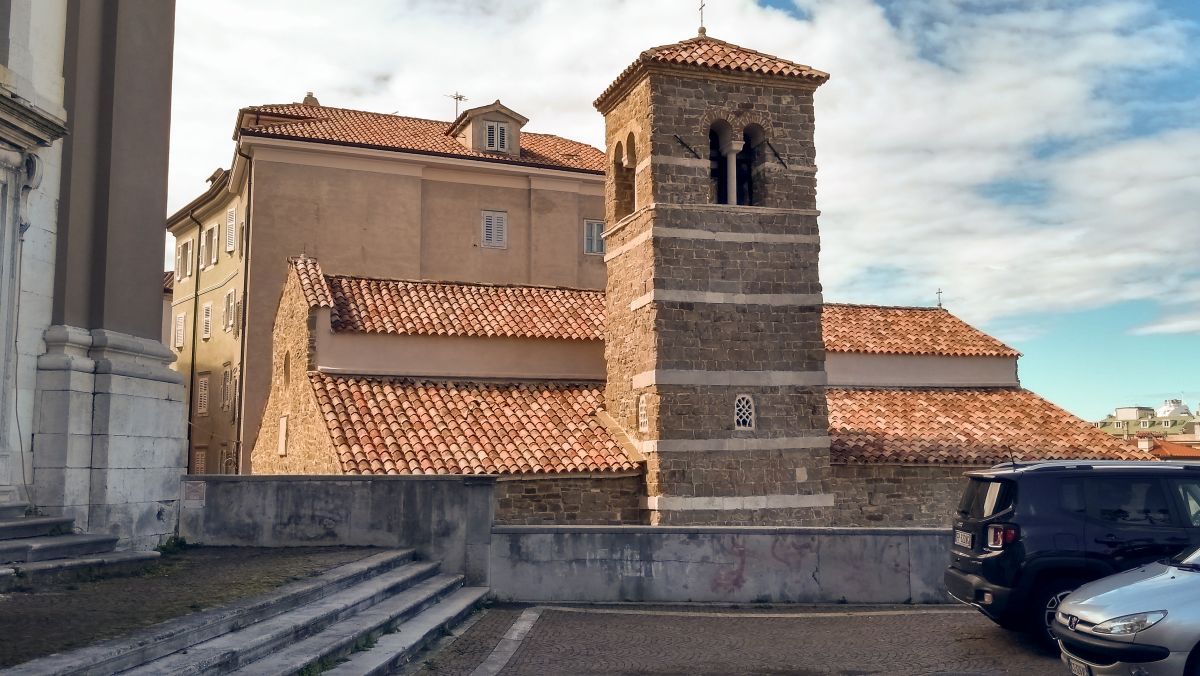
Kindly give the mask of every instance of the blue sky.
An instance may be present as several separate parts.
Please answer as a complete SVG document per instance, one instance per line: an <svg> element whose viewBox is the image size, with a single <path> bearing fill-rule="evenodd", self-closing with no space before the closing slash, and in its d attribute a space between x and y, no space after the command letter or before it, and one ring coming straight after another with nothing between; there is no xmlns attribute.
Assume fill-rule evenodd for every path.
<svg viewBox="0 0 1200 676"><path fill-rule="evenodd" d="M826 70L833 78L817 92L818 203L822 211L822 278L828 300L930 306L942 287L948 309L1020 349L1023 384L1085 418L1098 418L1117 405L1148 404L1181 394L1194 407L1200 399L1200 5L1192 0L904 0L705 0L709 35ZM204 190L204 178L233 157L229 136L238 107L296 100L313 90L325 104L449 120L453 115L448 93L463 91L473 106L497 99L531 119L528 128L602 145L602 121L590 102L642 49L694 36L698 18L693 0L368 0L332 5L321 0L182 0L178 3L170 187L172 210Z"/></svg>

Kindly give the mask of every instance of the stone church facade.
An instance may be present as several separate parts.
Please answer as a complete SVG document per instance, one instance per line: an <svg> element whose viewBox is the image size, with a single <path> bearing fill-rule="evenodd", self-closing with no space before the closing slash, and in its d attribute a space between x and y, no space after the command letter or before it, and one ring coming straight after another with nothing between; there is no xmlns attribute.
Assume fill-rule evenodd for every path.
<svg viewBox="0 0 1200 676"><path fill-rule="evenodd" d="M1013 459L1084 458L1149 459L1020 386L1017 351L942 309L825 304L818 276L819 238L813 139L813 96L826 74L702 35L644 52L595 102L606 123L604 191L606 290L561 286L392 278L305 256L291 257L273 326L270 391L251 456L255 474L483 474L497 476L496 517L498 523L944 526L957 501L964 471Z"/></svg>

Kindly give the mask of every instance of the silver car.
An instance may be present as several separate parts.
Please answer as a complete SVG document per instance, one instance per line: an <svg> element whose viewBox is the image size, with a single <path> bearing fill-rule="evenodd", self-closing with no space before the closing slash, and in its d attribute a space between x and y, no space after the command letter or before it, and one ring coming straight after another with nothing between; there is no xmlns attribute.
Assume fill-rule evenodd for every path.
<svg viewBox="0 0 1200 676"><path fill-rule="evenodd" d="M1188 551L1172 559L1146 565L1084 585L1066 597L1057 610L1052 630L1058 639L1062 660L1074 676L1200 676L1200 549Z"/></svg>

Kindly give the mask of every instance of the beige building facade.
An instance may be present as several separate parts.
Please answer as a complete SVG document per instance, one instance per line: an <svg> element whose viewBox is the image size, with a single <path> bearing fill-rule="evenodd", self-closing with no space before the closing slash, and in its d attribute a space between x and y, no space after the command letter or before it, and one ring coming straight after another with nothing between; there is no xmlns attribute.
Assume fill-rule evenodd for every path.
<svg viewBox="0 0 1200 676"><path fill-rule="evenodd" d="M523 131L526 119L498 103L464 112L455 122L441 122L320 106L310 95L304 103L246 108L239 113L232 168L215 174L208 191L169 218L166 226L176 239L176 278L172 309L177 366L188 383L192 472L254 472L248 451L253 447L270 387L272 331L291 256L314 256L330 267L376 277L498 284L528 284L600 289L604 286L602 153L594 148L559 137ZM346 368L355 368L358 346L345 346Z"/></svg>

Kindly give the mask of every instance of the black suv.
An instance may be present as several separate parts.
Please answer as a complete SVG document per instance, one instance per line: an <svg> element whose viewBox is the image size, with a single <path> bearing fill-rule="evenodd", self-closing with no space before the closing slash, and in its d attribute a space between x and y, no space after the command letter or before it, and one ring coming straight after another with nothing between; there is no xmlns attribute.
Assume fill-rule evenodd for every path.
<svg viewBox="0 0 1200 676"><path fill-rule="evenodd" d="M969 480L955 517L950 565L943 578L951 596L976 608L1003 627L1030 631L1046 645L1053 640L1048 630L1059 602L1071 591L1086 582L1173 555L1200 542L1200 464L1177 462L1127 462L1075 461L1001 465L991 469L967 472Z"/></svg>

